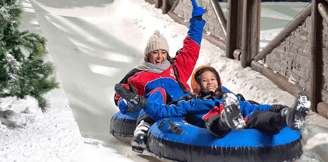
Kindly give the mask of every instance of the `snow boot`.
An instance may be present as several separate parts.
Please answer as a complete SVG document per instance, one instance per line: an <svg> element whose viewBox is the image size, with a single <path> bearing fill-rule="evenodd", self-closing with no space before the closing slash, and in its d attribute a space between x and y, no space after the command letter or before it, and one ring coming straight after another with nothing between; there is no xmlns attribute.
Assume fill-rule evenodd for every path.
<svg viewBox="0 0 328 162"><path fill-rule="evenodd" d="M132 148L132 150L138 153L143 153L144 149L146 149L147 139L147 134L150 127L150 126L151 125L143 120L137 125L136 130L134 132L134 136L131 142Z"/></svg>
<svg viewBox="0 0 328 162"><path fill-rule="evenodd" d="M120 84L116 84L115 87L116 94L117 93L127 101L128 101L134 104L136 107L142 109L147 103L149 101L145 98L141 96L134 92L130 91L124 87L124 86Z"/></svg>
<svg viewBox="0 0 328 162"><path fill-rule="evenodd" d="M302 92L300 93L299 93L295 102L293 108L288 108L284 110L286 111L282 111L283 114L281 115L286 115L286 123L291 129L296 130L301 130L305 125L306 116L308 113L310 109L311 103L310 98L306 93Z"/></svg>
<svg viewBox="0 0 328 162"><path fill-rule="evenodd" d="M221 116L221 120L229 126L232 130L236 130L244 128L246 125L244 118L241 114L240 111L240 104L238 99L234 94L230 93L225 93L223 96L223 103L224 109L222 112Z"/></svg>

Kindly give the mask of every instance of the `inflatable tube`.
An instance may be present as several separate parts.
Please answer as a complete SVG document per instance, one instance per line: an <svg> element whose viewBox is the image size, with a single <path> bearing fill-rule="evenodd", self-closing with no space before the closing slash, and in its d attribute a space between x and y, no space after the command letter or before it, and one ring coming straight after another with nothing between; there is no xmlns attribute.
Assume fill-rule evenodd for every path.
<svg viewBox="0 0 328 162"><path fill-rule="evenodd" d="M137 113L126 113L116 112L111 119L110 126L110 132L113 136L128 137L133 137L133 134L136 127L137 119L139 114Z"/></svg>
<svg viewBox="0 0 328 162"><path fill-rule="evenodd" d="M172 118L161 119L152 125L149 131L147 145L149 152L159 158L177 161L200 162L198 161L214 162L223 161L227 162L252 161L264 161L268 162L291 161L300 157L302 153L301 136L300 131L291 130L288 126L275 135L271 135L252 129L235 130L231 132L224 137L220 139L213 136L204 128L197 127L188 123L181 117L170 117Z"/></svg>

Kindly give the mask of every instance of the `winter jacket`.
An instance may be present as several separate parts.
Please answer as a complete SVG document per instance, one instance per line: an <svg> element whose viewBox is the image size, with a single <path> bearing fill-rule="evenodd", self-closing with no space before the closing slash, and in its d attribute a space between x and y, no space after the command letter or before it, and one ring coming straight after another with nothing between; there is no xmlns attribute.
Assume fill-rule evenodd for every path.
<svg viewBox="0 0 328 162"><path fill-rule="evenodd" d="M139 95L143 96L150 92L154 89L159 87L164 89L168 95L172 100L176 100L183 96L189 95L188 93L184 93L181 89L175 77L173 67L171 64L166 70L159 74L151 72L144 71L136 69L132 70L119 82L129 89L128 83L130 82L136 90ZM179 51L175 61L175 64L178 70L181 82L189 89L190 88L187 82L192 73L197 60L199 56L200 47L202 36L203 29L205 24L205 21L192 18L190 20L190 25L187 37L184 40L183 45L183 49ZM120 96L116 94L115 100L116 105L119 105L119 101L123 102L122 101Z"/></svg>
<svg viewBox="0 0 328 162"><path fill-rule="evenodd" d="M153 101L148 101L147 105L143 108L146 114L156 121L162 118L170 117L187 116L192 116L195 118L200 118L204 121L215 115L220 114L224 108L223 107L223 103L221 98L212 97L211 99L206 99L202 100L198 99L192 99L188 101L181 100L177 104L173 105L160 104ZM240 100L239 96L238 98L240 105L240 109L241 113L245 118L246 121L255 110L269 111L271 106L272 105L260 105L250 104L249 102ZM229 92L224 86L222 91ZM199 119L194 119L197 120Z"/></svg>

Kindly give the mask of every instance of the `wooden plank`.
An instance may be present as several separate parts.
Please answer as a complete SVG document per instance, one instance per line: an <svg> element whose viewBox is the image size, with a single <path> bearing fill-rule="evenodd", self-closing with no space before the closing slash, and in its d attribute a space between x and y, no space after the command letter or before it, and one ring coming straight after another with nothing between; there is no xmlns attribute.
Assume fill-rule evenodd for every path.
<svg viewBox="0 0 328 162"><path fill-rule="evenodd" d="M214 12L219 22L219 24L221 27L224 33L225 38L227 34L226 30L227 26L227 21L220 6L219 7L219 2L216 0L210 0L210 2L214 10Z"/></svg>
<svg viewBox="0 0 328 162"><path fill-rule="evenodd" d="M260 25L260 15L261 1L259 0L244 0L243 11L243 22L242 33L242 49L241 62L241 66L245 68L251 64L252 59L259 51L259 45Z"/></svg>
<svg viewBox="0 0 328 162"><path fill-rule="evenodd" d="M321 92L321 86L318 84L317 79L319 77L318 72L319 68L318 67L319 62L318 58L321 46L321 43L319 46L319 42L321 42L318 37L319 37L320 22L319 19L318 6L319 0L312 0L312 9L311 13L312 17L312 29L311 34L312 32L311 41L311 46L310 50L311 60L311 67L310 65L311 71L311 75L310 89L309 91L311 99L311 107L312 111L317 112L317 105L319 101L319 92Z"/></svg>
<svg viewBox="0 0 328 162"><path fill-rule="evenodd" d="M239 4L243 1L241 0L234 1L230 0L228 1L227 14L227 33L226 40L227 44L226 45L226 57L229 58L233 58L233 53L236 48L238 48L237 42L238 34L238 23L240 15L238 14ZM239 35L239 39L241 36L242 35ZM242 7L241 8L242 10Z"/></svg>
<svg viewBox="0 0 328 162"><path fill-rule="evenodd" d="M163 4L163 0L154 0L155 6L155 8L161 8ZM152 4L150 1L152 0L145 0Z"/></svg>
<svg viewBox="0 0 328 162"><path fill-rule="evenodd" d="M323 3L319 3L318 5L318 9L320 14L325 21L328 26L328 9L327 5Z"/></svg>
<svg viewBox="0 0 328 162"><path fill-rule="evenodd" d="M234 58L239 61L241 56L241 49L236 49L233 54Z"/></svg>
<svg viewBox="0 0 328 162"><path fill-rule="evenodd" d="M274 73L274 72L272 69L266 68L262 65L258 63L259 62L253 60L251 63L251 67L256 71L261 73L261 74L265 76L269 79L280 88L288 92L294 96L297 96L298 93L303 92L302 88L298 85L293 84L289 82L288 81L286 78L278 74Z"/></svg>
<svg viewBox="0 0 328 162"><path fill-rule="evenodd" d="M179 0L163 0L162 5L163 6L162 9L162 14L166 14L171 11L173 12L176 7L179 3ZM155 6L156 8L156 5Z"/></svg>
<svg viewBox="0 0 328 162"><path fill-rule="evenodd" d="M320 102L317 106L318 113L322 116L328 119L328 104L325 102Z"/></svg>

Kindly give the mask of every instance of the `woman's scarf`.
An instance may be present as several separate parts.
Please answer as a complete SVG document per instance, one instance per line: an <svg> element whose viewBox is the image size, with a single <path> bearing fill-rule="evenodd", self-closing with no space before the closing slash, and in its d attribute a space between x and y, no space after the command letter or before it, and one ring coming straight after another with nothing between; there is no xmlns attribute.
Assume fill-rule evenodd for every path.
<svg viewBox="0 0 328 162"><path fill-rule="evenodd" d="M163 72L165 70L169 68L171 64L170 63L168 60L164 60L166 61L161 65L156 65L149 62L147 62L143 60L142 60L141 64L136 67L136 69L145 71L150 72L156 73L159 74Z"/></svg>

